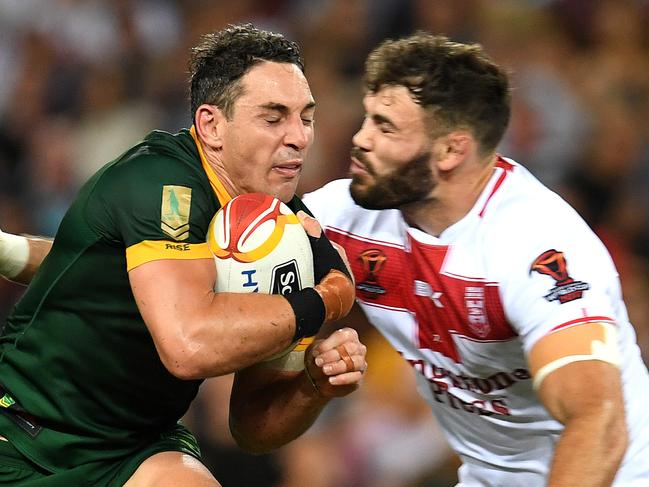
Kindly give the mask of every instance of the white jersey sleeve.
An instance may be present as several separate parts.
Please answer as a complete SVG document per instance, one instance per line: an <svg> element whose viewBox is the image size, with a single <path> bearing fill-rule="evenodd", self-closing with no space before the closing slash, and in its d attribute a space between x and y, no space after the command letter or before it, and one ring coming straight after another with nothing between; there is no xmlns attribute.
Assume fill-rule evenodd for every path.
<svg viewBox="0 0 649 487"><path fill-rule="evenodd" d="M537 340L552 331L565 327L593 321L614 322L616 314L615 303L619 302L619 279L613 263L605 247L593 232L569 205L553 193L547 191L539 193L539 199L530 203L529 197L518 202L509 202L508 209L499 214L499 220L490 227L491 237L487 236L486 240L496 242L491 248L501 247L494 262L500 268L492 269L501 284L501 296L508 320L522 339L525 352L529 351ZM521 218L521 212L525 213L525 218ZM506 246L501 245L503 241L508 242Z"/></svg>

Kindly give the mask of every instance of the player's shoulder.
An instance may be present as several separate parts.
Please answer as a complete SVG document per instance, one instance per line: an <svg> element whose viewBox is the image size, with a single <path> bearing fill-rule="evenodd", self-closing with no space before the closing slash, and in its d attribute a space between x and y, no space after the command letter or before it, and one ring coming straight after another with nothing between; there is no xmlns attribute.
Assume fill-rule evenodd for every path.
<svg viewBox="0 0 649 487"><path fill-rule="evenodd" d="M337 203L346 204L353 203L349 190L351 179L345 178L347 179L339 179L331 181L319 188L310 192L304 194L302 198L303 201L310 201L316 204L321 201L331 200L334 199Z"/></svg>
<svg viewBox="0 0 649 487"><path fill-rule="evenodd" d="M121 193L130 191L145 192L149 189L159 192L161 186L179 186L205 190L209 190L209 183L200 161L200 156L191 135L186 130L173 134L157 130L148 134L143 140L126 151L102 168L89 182L96 190Z"/></svg>
<svg viewBox="0 0 649 487"><path fill-rule="evenodd" d="M499 169L503 172L496 178L494 186L491 190L491 199L485 204L481 215L487 228L491 227L499 232L523 236L530 233L553 231L570 233L576 231L588 230L588 226L572 206L560 196L546 186L533 175L522 165L510 159L500 158L504 162Z"/></svg>
<svg viewBox="0 0 649 487"><path fill-rule="evenodd" d="M400 242L402 229L404 224L399 210L393 209L374 210L364 208L356 204L350 194L350 179L343 179L330 182L321 188L304 196L303 201L319 221L323 228L348 234L392 242Z"/></svg>
<svg viewBox="0 0 649 487"><path fill-rule="evenodd" d="M188 173L201 172L200 156L194 141L188 131L184 130L174 134L158 130L150 132L139 144L134 146L112 162L112 168L117 171L128 171L136 175L140 173L143 177L163 174L174 175L178 173L183 175Z"/></svg>
<svg viewBox="0 0 649 487"><path fill-rule="evenodd" d="M486 206L481 222L482 241L493 260L511 263L519 258L525 260L552 249L563 252L587 256L599 262L610 261L607 251L601 241L587 223L569 203L543 184L521 165L508 160L512 165L508 174L504 175L500 187Z"/></svg>
<svg viewBox="0 0 649 487"><path fill-rule="evenodd" d="M320 188L305 194L302 198L303 203L312 211L316 218L320 219L330 215L335 215L339 214L343 211L362 211L362 209L354 203L349 191L351 179L339 179L329 182Z"/></svg>

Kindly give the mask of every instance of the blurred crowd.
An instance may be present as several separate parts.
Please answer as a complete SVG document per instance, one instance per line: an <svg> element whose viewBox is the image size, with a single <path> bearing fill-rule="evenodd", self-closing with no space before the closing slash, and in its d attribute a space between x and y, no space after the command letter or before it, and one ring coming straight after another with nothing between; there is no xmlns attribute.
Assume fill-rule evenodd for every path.
<svg viewBox="0 0 649 487"><path fill-rule="evenodd" d="M155 128L173 131L191 124L187 98L187 62L189 49L202 34L232 23L252 22L255 26L281 32L302 45L308 79L317 102L316 139L298 189L303 193L346 174L351 137L363 119L360 76L365 56L380 40L423 29L464 42L478 42L511 72L514 90L512 122L500 151L522 163L576 207L607 245L620 271L626 301L645 359L649 359L649 0L0 0L0 228L12 232L52 235L79 187L93 172ZM186 419L200 437L206 462L226 487L440 487L453 486L457 461L444 444L428 409L416 393L412 372L357 311L346 322L356 324L369 348L370 367L363 387L350 397L332 402L310 432L272 455L245 456L235 446L226 427L231 376L207 381ZM0 279L0 320L4 319L23 289Z"/></svg>

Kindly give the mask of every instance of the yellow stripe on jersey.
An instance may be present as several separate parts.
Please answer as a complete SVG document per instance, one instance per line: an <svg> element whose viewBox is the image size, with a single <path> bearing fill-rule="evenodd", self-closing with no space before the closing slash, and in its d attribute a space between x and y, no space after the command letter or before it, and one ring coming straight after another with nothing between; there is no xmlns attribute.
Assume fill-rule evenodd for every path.
<svg viewBox="0 0 649 487"><path fill-rule="evenodd" d="M196 259L213 258L206 243L194 244L173 242L169 241L156 241L146 240L126 248L127 271L151 261L168 259L179 260L192 260Z"/></svg>
<svg viewBox="0 0 649 487"><path fill-rule="evenodd" d="M315 338L315 336L310 336L312 337L305 337L301 339L292 351L296 352L306 350L306 348L314 342Z"/></svg>
<svg viewBox="0 0 649 487"><path fill-rule="evenodd" d="M233 198L227 191L207 161L201 144L196 133L196 129L193 125L190 129L190 133L197 147L202 165L208 177L208 179L220 203L221 207L228 203Z"/></svg>

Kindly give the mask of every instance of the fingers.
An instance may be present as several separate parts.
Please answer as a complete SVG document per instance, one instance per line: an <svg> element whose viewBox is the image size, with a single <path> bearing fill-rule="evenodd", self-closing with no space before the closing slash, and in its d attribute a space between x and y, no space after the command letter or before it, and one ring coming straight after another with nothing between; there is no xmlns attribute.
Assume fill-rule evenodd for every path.
<svg viewBox="0 0 649 487"><path fill-rule="evenodd" d="M362 346L359 340L358 334L354 328L345 327L337 330L332 333L326 339L318 341L313 350L314 357L318 357L322 356L325 360L329 360L330 358L339 359L339 354L334 350L340 345L347 345L347 351L352 354L354 353L353 347Z"/></svg>
<svg viewBox="0 0 649 487"><path fill-rule="evenodd" d="M366 358L366 347L360 342L356 331L350 328L343 328L335 332L329 337L321 342L314 348L313 353L315 357L315 364L320 367L324 375L329 376L329 383L336 385L351 384L358 383L367 367Z"/></svg>
<svg viewBox="0 0 649 487"><path fill-rule="evenodd" d="M335 386L354 385L358 385L361 381L364 374L360 371L351 372L329 377L328 381L331 385Z"/></svg>
<svg viewBox="0 0 649 487"><path fill-rule="evenodd" d="M346 371L349 372L354 371L354 364L353 360L347 351L344 345L340 345L336 347L336 351L339 353L341 360L345 363L346 367Z"/></svg>
<svg viewBox="0 0 649 487"><path fill-rule="evenodd" d="M317 238L321 236L322 230L320 225L318 221L314 218L310 216L302 210L299 210L296 215L309 236Z"/></svg>

